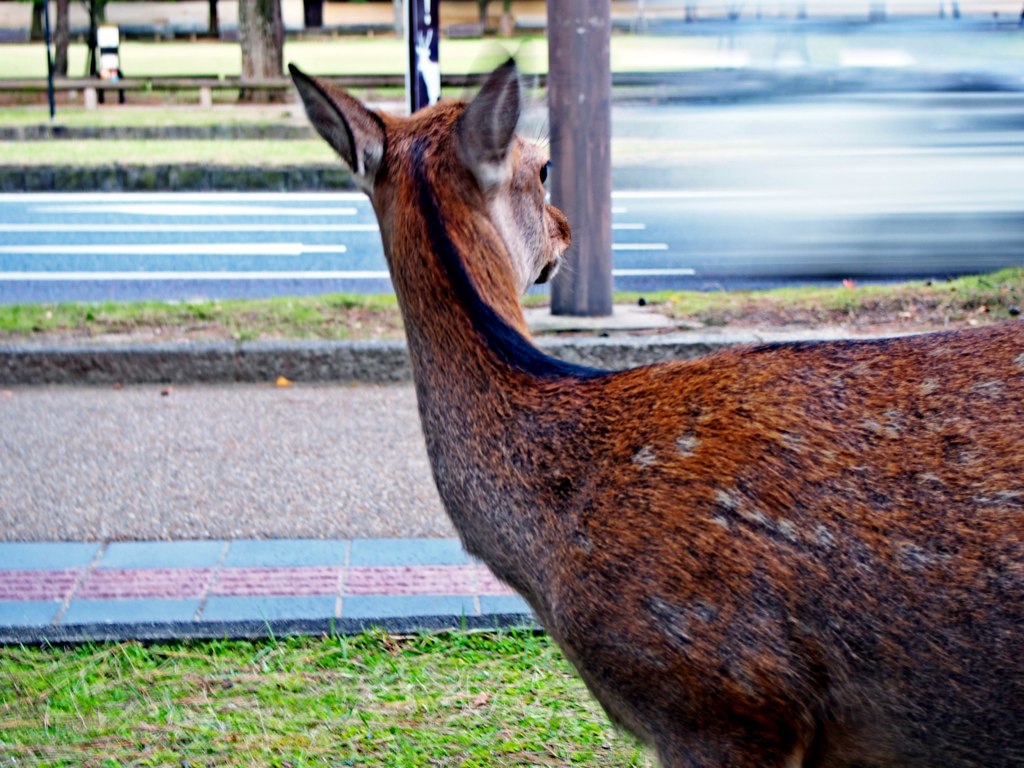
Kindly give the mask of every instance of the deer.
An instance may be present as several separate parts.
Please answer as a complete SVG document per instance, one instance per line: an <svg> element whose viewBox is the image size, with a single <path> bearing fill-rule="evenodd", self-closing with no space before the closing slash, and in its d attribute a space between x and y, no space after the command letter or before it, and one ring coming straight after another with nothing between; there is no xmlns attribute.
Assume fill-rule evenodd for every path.
<svg viewBox="0 0 1024 768"><path fill-rule="evenodd" d="M445 100L404 117L372 110L340 87L290 68L311 124L339 155L372 203L405 327L422 429L438 493L464 547L522 595L614 724L649 745L664 768L1024 766L1024 322L882 339L760 344L729 348L701 358L609 372L565 362L543 353L531 339L519 298L532 284L552 278L570 245L570 224L545 198L546 153L515 133L523 98L514 60L493 71L472 100Z"/></svg>

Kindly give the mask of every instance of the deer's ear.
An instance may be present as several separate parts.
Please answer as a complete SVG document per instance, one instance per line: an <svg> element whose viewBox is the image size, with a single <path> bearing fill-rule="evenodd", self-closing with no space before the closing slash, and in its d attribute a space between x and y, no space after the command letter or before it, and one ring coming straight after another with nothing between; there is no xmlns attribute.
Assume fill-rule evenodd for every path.
<svg viewBox="0 0 1024 768"><path fill-rule="evenodd" d="M500 182L507 172L506 160L520 114L521 104L519 75L514 60L510 59L489 76L480 91L468 106L460 119L457 130L457 144L460 160L473 173L481 187L485 191Z"/></svg>
<svg viewBox="0 0 1024 768"><path fill-rule="evenodd" d="M291 63L289 69L312 125L352 170L356 181L365 191L370 192L384 156L385 148L385 131L381 118L343 90L305 74Z"/></svg>

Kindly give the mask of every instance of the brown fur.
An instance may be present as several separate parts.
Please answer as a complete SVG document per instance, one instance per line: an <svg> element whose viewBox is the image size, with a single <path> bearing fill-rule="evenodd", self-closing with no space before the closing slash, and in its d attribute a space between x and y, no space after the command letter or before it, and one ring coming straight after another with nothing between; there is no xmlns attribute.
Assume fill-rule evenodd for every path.
<svg viewBox="0 0 1024 768"><path fill-rule="evenodd" d="M467 118L466 104L444 103L405 120L382 117L382 160L364 179L379 219L386 253L407 327L424 432L439 492L466 547L524 595L613 720L654 746L664 766L1024 766L1024 323L883 341L777 345L730 350L707 358L611 373L572 369L547 360L526 342L516 275L549 269L568 242L564 218L544 204L533 151L515 139L504 157L507 173L489 187L465 156L459 132L494 128ZM511 265L508 233L493 218L493 202L504 195L521 227L546 233L528 265ZM334 104L340 120L367 122L336 91L294 73L315 125L328 137L331 123L318 99ZM498 70L478 98L500 113L510 73Z"/></svg>

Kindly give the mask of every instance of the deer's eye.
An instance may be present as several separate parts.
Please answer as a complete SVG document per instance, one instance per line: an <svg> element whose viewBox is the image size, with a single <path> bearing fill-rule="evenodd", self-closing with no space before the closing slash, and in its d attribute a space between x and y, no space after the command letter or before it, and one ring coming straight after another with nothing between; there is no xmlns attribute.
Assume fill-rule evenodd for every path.
<svg viewBox="0 0 1024 768"><path fill-rule="evenodd" d="M540 174L540 180L542 184L546 183L548 176L548 171L551 165L550 160L540 168L539 176Z"/></svg>

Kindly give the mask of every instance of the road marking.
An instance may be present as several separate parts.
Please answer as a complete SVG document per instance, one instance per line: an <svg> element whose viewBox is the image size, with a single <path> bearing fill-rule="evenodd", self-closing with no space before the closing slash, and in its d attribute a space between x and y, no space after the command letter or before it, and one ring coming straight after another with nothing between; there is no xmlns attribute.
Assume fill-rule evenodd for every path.
<svg viewBox="0 0 1024 768"><path fill-rule="evenodd" d="M729 198L770 197L778 193L770 191L746 190L631 190L627 191L612 191L613 200L667 199L714 199Z"/></svg>
<svg viewBox="0 0 1024 768"><path fill-rule="evenodd" d="M0 254L45 255L163 255L300 256L307 253L331 253L342 254L348 252L345 245L319 246L293 242L279 243L225 243L143 244L55 245L14 245L0 246Z"/></svg>
<svg viewBox="0 0 1024 768"><path fill-rule="evenodd" d="M288 217L319 216L343 216L356 215L358 211L355 207L312 207L308 208L230 205L202 203L192 204L124 204L118 205L96 204L81 204L41 206L31 208L31 213L50 214L120 214L125 215L179 217L194 216L259 216Z"/></svg>
<svg viewBox="0 0 1024 768"><path fill-rule="evenodd" d="M691 276L696 275L696 270L691 268L668 268L664 269L613 269L612 274L616 277L656 277L679 276Z"/></svg>
<svg viewBox="0 0 1024 768"><path fill-rule="evenodd" d="M324 224L294 224L290 223L258 224L243 223L233 224L195 224L191 223L169 224L136 224L41 223L37 224L0 224L0 232L26 232L42 234L53 232L94 232L98 233L121 232L129 233L146 232L179 232L186 231L192 233L228 232L376 232L380 230L376 223Z"/></svg>
<svg viewBox="0 0 1024 768"><path fill-rule="evenodd" d="M612 243L612 251L666 251L670 248L667 243Z"/></svg>
<svg viewBox="0 0 1024 768"><path fill-rule="evenodd" d="M362 280L387 279L391 276L386 270L380 271L262 271L240 272L217 271L201 272L197 271L127 272L0 272L0 282L68 281L85 282L128 281L170 281L179 280L208 281L275 280Z"/></svg>

